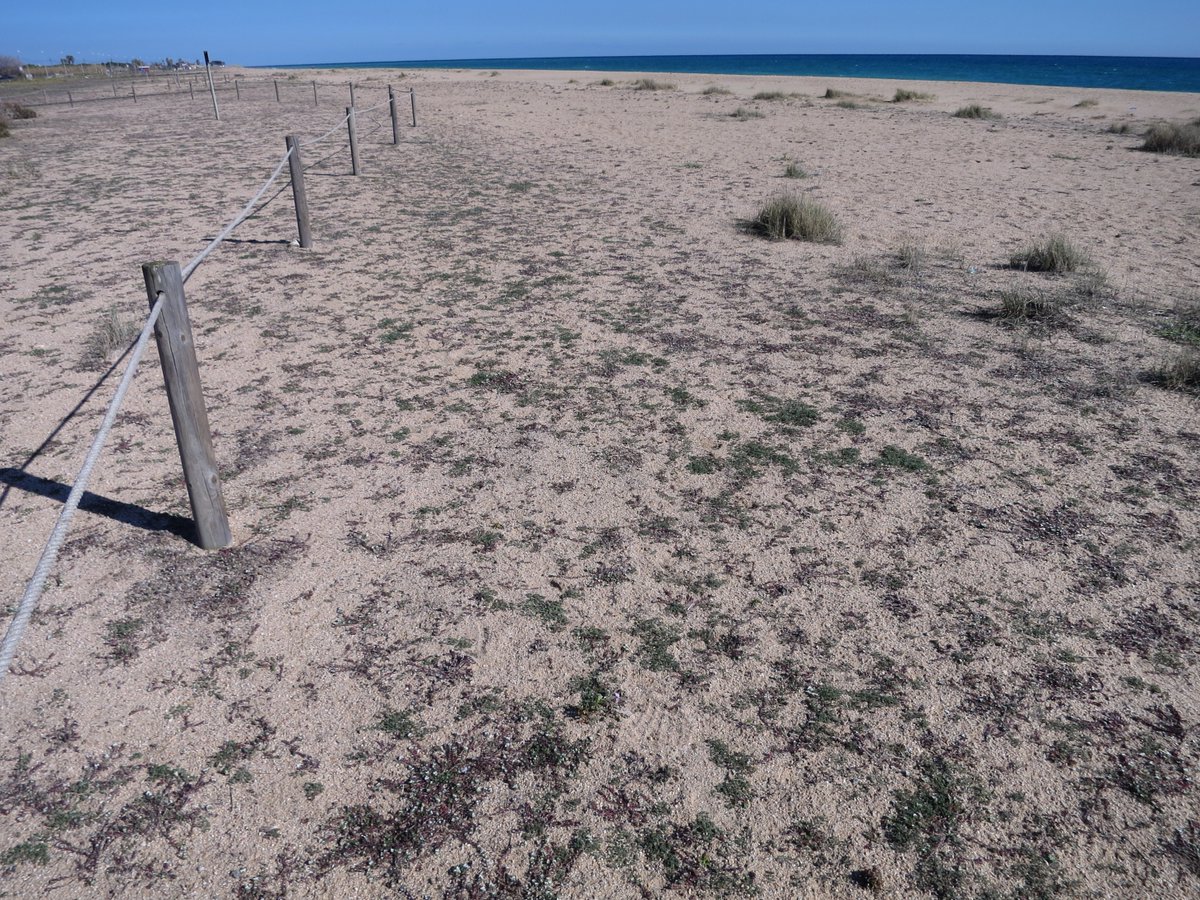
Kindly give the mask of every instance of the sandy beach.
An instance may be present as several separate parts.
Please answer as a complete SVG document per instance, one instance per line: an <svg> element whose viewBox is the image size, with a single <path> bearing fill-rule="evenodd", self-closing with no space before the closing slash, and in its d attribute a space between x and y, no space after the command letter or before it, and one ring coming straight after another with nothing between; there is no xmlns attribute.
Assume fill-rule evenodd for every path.
<svg viewBox="0 0 1200 900"><path fill-rule="evenodd" d="M112 374L74 411L122 351L147 310L141 263L192 258L278 164L288 133L314 139L341 119L351 77L360 109L383 102L387 85L417 92L418 120L393 147L385 109L360 116L363 174L353 178L343 135L304 149L315 248L301 251L286 176L186 287L235 546L207 554L186 539L189 512L156 351L147 355L0 699L0 895L8 897L465 898L1193 897L1200 889L1200 403L1194 391L1165 387L1160 372L1200 342L1200 160L1138 151L1146 126L1200 117L1200 95L959 83L639 73L229 69L259 82L223 103L219 124L202 94L44 109L0 142L0 585L8 623L117 382ZM784 192L816 199L839 220L842 243L767 240L747 225L765 201ZM1011 256L1056 233L1087 256L1069 275L1015 270ZM1054 315L1004 318L1013 295L1047 302ZM970 103L993 110L996 119L955 118ZM891 103L900 87L934 98Z"/></svg>

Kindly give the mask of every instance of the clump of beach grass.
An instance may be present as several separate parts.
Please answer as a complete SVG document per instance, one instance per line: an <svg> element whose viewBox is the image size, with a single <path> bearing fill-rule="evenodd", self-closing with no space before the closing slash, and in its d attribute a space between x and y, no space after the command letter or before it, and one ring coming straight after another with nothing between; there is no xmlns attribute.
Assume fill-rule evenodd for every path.
<svg viewBox="0 0 1200 900"><path fill-rule="evenodd" d="M1000 314L1002 318L1015 321L1026 321L1035 320L1045 322L1058 318L1062 311L1061 304L1057 298L1043 291L1035 290L1023 285L1015 285L1000 292Z"/></svg>
<svg viewBox="0 0 1200 900"><path fill-rule="evenodd" d="M1089 265L1091 260L1088 255L1077 247L1066 237L1060 234L1052 234L1013 254L1010 258L1010 267L1027 271L1064 274L1077 271Z"/></svg>
<svg viewBox="0 0 1200 900"><path fill-rule="evenodd" d="M761 91L754 94L752 99L756 101L779 101L787 99L788 95L781 91Z"/></svg>
<svg viewBox="0 0 1200 900"><path fill-rule="evenodd" d="M821 203L807 196L790 193L781 193L765 202L750 224L755 231L774 240L796 239L816 243L838 244L842 242L843 228L832 212Z"/></svg>
<svg viewBox="0 0 1200 900"><path fill-rule="evenodd" d="M1099 105L1098 101L1094 99L1085 99L1074 104L1073 108L1093 108Z"/></svg>
<svg viewBox="0 0 1200 900"><path fill-rule="evenodd" d="M1108 133L1115 134L1127 134L1131 133L1132 129L1131 125L1125 121L1120 123L1111 123L1106 130Z"/></svg>
<svg viewBox="0 0 1200 900"><path fill-rule="evenodd" d="M10 129L8 124L6 120L0 118L0 138L7 138L10 134Z"/></svg>
<svg viewBox="0 0 1200 900"><path fill-rule="evenodd" d="M728 95L733 94L731 90L723 86L717 85L711 85L704 88L704 89L701 93L706 96L723 95Z"/></svg>
<svg viewBox="0 0 1200 900"><path fill-rule="evenodd" d="M730 116L735 119L742 121L753 119L765 118L762 112L744 107L738 107Z"/></svg>
<svg viewBox="0 0 1200 900"><path fill-rule="evenodd" d="M829 88L827 89L823 96L824 99L838 99L854 97L856 95L850 92Z"/></svg>
<svg viewBox="0 0 1200 900"><path fill-rule="evenodd" d="M836 107L844 109L862 109L869 108L864 104L852 100L844 99L838 101L835 105Z"/></svg>
<svg viewBox="0 0 1200 900"><path fill-rule="evenodd" d="M1149 373L1151 382L1167 389L1191 393L1200 393L1200 352L1193 349L1185 349Z"/></svg>
<svg viewBox="0 0 1200 900"><path fill-rule="evenodd" d="M121 316L116 309L110 309L100 317L84 344L84 351L80 366L85 369L100 369L108 365L114 353L127 347L139 333L140 329L138 323Z"/></svg>
<svg viewBox="0 0 1200 900"><path fill-rule="evenodd" d="M893 99L893 103L901 103L913 101L931 101L936 99L934 94L901 88L896 90Z"/></svg>
<svg viewBox="0 0 1200 900"><path fill-rule="evenodd" d="M981 106L980 104L971 104L960 108L953 113L953 117L965 119L997 120L1001 118L1000 114L996 113L990 108Z"/></svg>
<svg viewBox="0 0 1200 900"><path fill-rule="evenodd" d="M924 245L915 239L906 239L899 246L896 253L897 262L900 267L914 274L918 274L925 268L927 253Z"/></svg>
<svg viewBox="0 0 1200 900"><path fill-rule="evenodd" d="M639 78L632 83L633 89L639 91L669 91L677 89L675 83L661 81L651 78Z"/></svg>
<svg viewBox="0 0 1200 900"><path fill-rule="evenodd" d="M1144 134L1144 143L1140 149L1151 152L1191 157L1200 156L1200 117L1185 124L1167 123L1156 123Z"/></svg>
<svg viewBox="0 0 1200 900"><path fill-rule="evenodd" d="M808 174L796 161L788 160L782 177L793 179L802 179L807 177Z"/></svg>
<svg viewBox="0 0 1200 900"><path fill-rule="evenodd" d="M0 111L0 118L4 118L18 120L25 120L37 118L37 110L14 101L9 101L4 103Z"/></svg>

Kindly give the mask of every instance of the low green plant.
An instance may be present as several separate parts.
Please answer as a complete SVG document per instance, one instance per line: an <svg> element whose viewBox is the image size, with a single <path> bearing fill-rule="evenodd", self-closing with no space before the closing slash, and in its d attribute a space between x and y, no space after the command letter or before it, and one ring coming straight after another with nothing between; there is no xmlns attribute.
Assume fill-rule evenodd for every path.
<svg viewBox="0 0 1200 900"><path fill-rule="evenodd" d="M801 179L807 177L807 173L799 164L794 161L788 161L784 171L784 177L794 179Z"/></svg>
<svg viewBox="0 0 1200 900"><path fill-rule="evenodd" d="M845 99L839 101L834 105L838 108L845 109L863 109L868 108L867 105L853 100Z"/></svg>
<svg viewBox="0 0 1200 900"><path fill-rule="evenodd" d="M781 91L761 91L754 94L752 99L758 101L777 101L787 99L788 95Z"/></svg>
<svg viewBox="0 0 1200 900"><path fill-rule="evenodd" d="M1156 123L1145 133L1143 145L1140 149L1151 152L1191 157L1200 156L1200 117L1185 124L1165 123Z"/></svg>
<svg viewBox="0 0 1200 900"><path fill-rule="evenodd" d="M773 240L796 239L818 243L841 244L844 230L835 215L821 203L805 195L783 193L767 201L760 209L753 221L754 229Z"/></svg>
<svg viewBox="0 0 1200 900"><path fill-rule="evenodd" d="M1057 318L1061 312L1061 306L1057 298L1045 292L1032 290L1024 286L1017 285L1000 292L1000 316L1006 319L1020 321L1036 320L1045 321Z"/></svg>
<svg viewBox="0 0 1200 900"><path fill-rule="evenodd" d="M906 89L901 88L896 90L893 99L893 103L902 103L912 101L930 101L935 99L935 95L929 93Z"/></svg>
<svg viewBox="0 0 1200 900"><path fill-rule="evenodd" d="M1073 244L1068 238L1061 234L1051 234L1010 256L1010 267L1027 271L1063 274L1077 271L1087 266L1090 262L1088 255Z"/></svg>
<svg viewBox="0 0 1200 900"><path fill-rule="evenodd" d="M1125 121L1120 123L1111 123L1106 130L1108 133L1115 134L1127 134L1131 133L1132 129L1131 125Z"/></svg>
<svg viewBox="0 0 1200 900"><path fill-rule="evenodd" d="M1093 108L1099 105L1098 101L1094 99L1085 99L1074 104L1073 108Z"/></svg>
<svg viewBox="0 0 1200 900"><path fill-rule="evenodd" d="M1166 389L1190 393L1200 392L1200 352L1190 348L1186 348L1151 372L1151 381Z"/></svg>
<svg viewBox="0 0 1200 900"><path fill-rule="evenodd" d="M917 241L909 239L903 242L898 249L896 255L899 266L913 273L918 273L924 269L927 255L924 245Z"/></svg>
<svg viewBox="0 0 1200 900"><path fill-rule="evenodd" d="M853 93L832 88L828 88L822 97L825 99L836 99L847 98L855 96Z"/></svg>
<svg viewBox="0 0 1200 900"><path fill-rule="evenodd" d="M25 120L37 118L37 110L14 101L9 101L4 103L2 109L0 109L0 118L4 118L18 120Z"/></svg>
<svg viewBox="0 0 1200 900"><path fill-rule="evenodd" d="M715 85L709 85L701 93L706 96L725 95L729 95L733 92L724 86Z"/></svg>
<svg viewBox="0 0 1200 900"><path fill-rule="evenodd" d="M743 107L738 107L730 116L735 119L743 121L753 119L759 119L764 117L763 113L756 110L750 109Z"/></svg>
<svg viewBox="0 0 1200 900"><path fill-rule="evenodd" d="M999 114L995 112L990 108L982 106L978 104L972 104L961 107L953 113L953 117L965 119L996 120L1002 118Z"/></svg>

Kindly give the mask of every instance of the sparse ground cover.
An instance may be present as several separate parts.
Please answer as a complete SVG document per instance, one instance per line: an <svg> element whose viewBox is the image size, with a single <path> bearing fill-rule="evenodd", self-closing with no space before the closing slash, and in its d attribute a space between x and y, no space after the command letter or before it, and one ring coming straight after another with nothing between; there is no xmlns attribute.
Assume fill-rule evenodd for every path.
<svg viewBox="0 0 1200 900"><path fill-rule="evenodd" d="M1200 451L1194 383L1197 324L1188 186L1200 177L1194 158L1142 154L1070 116L1077 92L1043 118L1021 111L1033 88L987 97L1006 127L971 129L945 115L970 100L969 88L939 87L940 100L847 116L834 108L775 102L765 120L730 123L736 99L701 95L706 80L679 75L677 92L573 90L551 77L438 73L416 79L426 120L393 149L386 120L364 116L364 177L348 177L344 145L307 155L316 249L297 251L286 192L265 207L189 281L188 296L237 545L206 555L179 537L187 507L154 357L147 359L49 590L0 696L6 749L0 757L0 863L11 895L540 897L1189 897L1200 884L1200 830L1196 810ZM170 118L133 106L51 111L15 126L0 150L1 518L5 603L19 596L113 382L39 449L120 352L145 307L139 262L192 256L278 160L284 133L321 134L340 108L276 105L272 98L227 105L220 127L185 101ZM843 245L763 240L738 226L779 189L780 159L803 159L806 194L839 216ZM1155 117L1186 121L1189 99L1176 98ZM779 92L819 95L824 84L780 82Z"/></svg>

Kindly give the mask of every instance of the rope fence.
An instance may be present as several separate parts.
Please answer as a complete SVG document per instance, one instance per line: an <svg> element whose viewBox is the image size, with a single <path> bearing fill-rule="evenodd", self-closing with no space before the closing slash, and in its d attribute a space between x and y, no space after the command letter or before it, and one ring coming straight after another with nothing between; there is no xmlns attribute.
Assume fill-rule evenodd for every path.
<svg viewBox="0 0 1200 900"><path fill-rule="evenodd" d="M287 149L272 172L235 217L182 269L175 262L158 262L142 265L150 309L119 382L0 645L0 683L8 674L20 642L30 622L94 470L153 333L156 338L198 544L205 550L221 549L233 543L215 459L183 287L198 268L253 212L261 199L289 165L301 248L312 246L301 150L329 139L343 127L348 127L353 174L360 175L355 116L390 107L394 144L400 143L395 96L390 86L388 101L360 111L352 106L333 128L316 138L302 143L294 134L286 137Z"/></svg>

